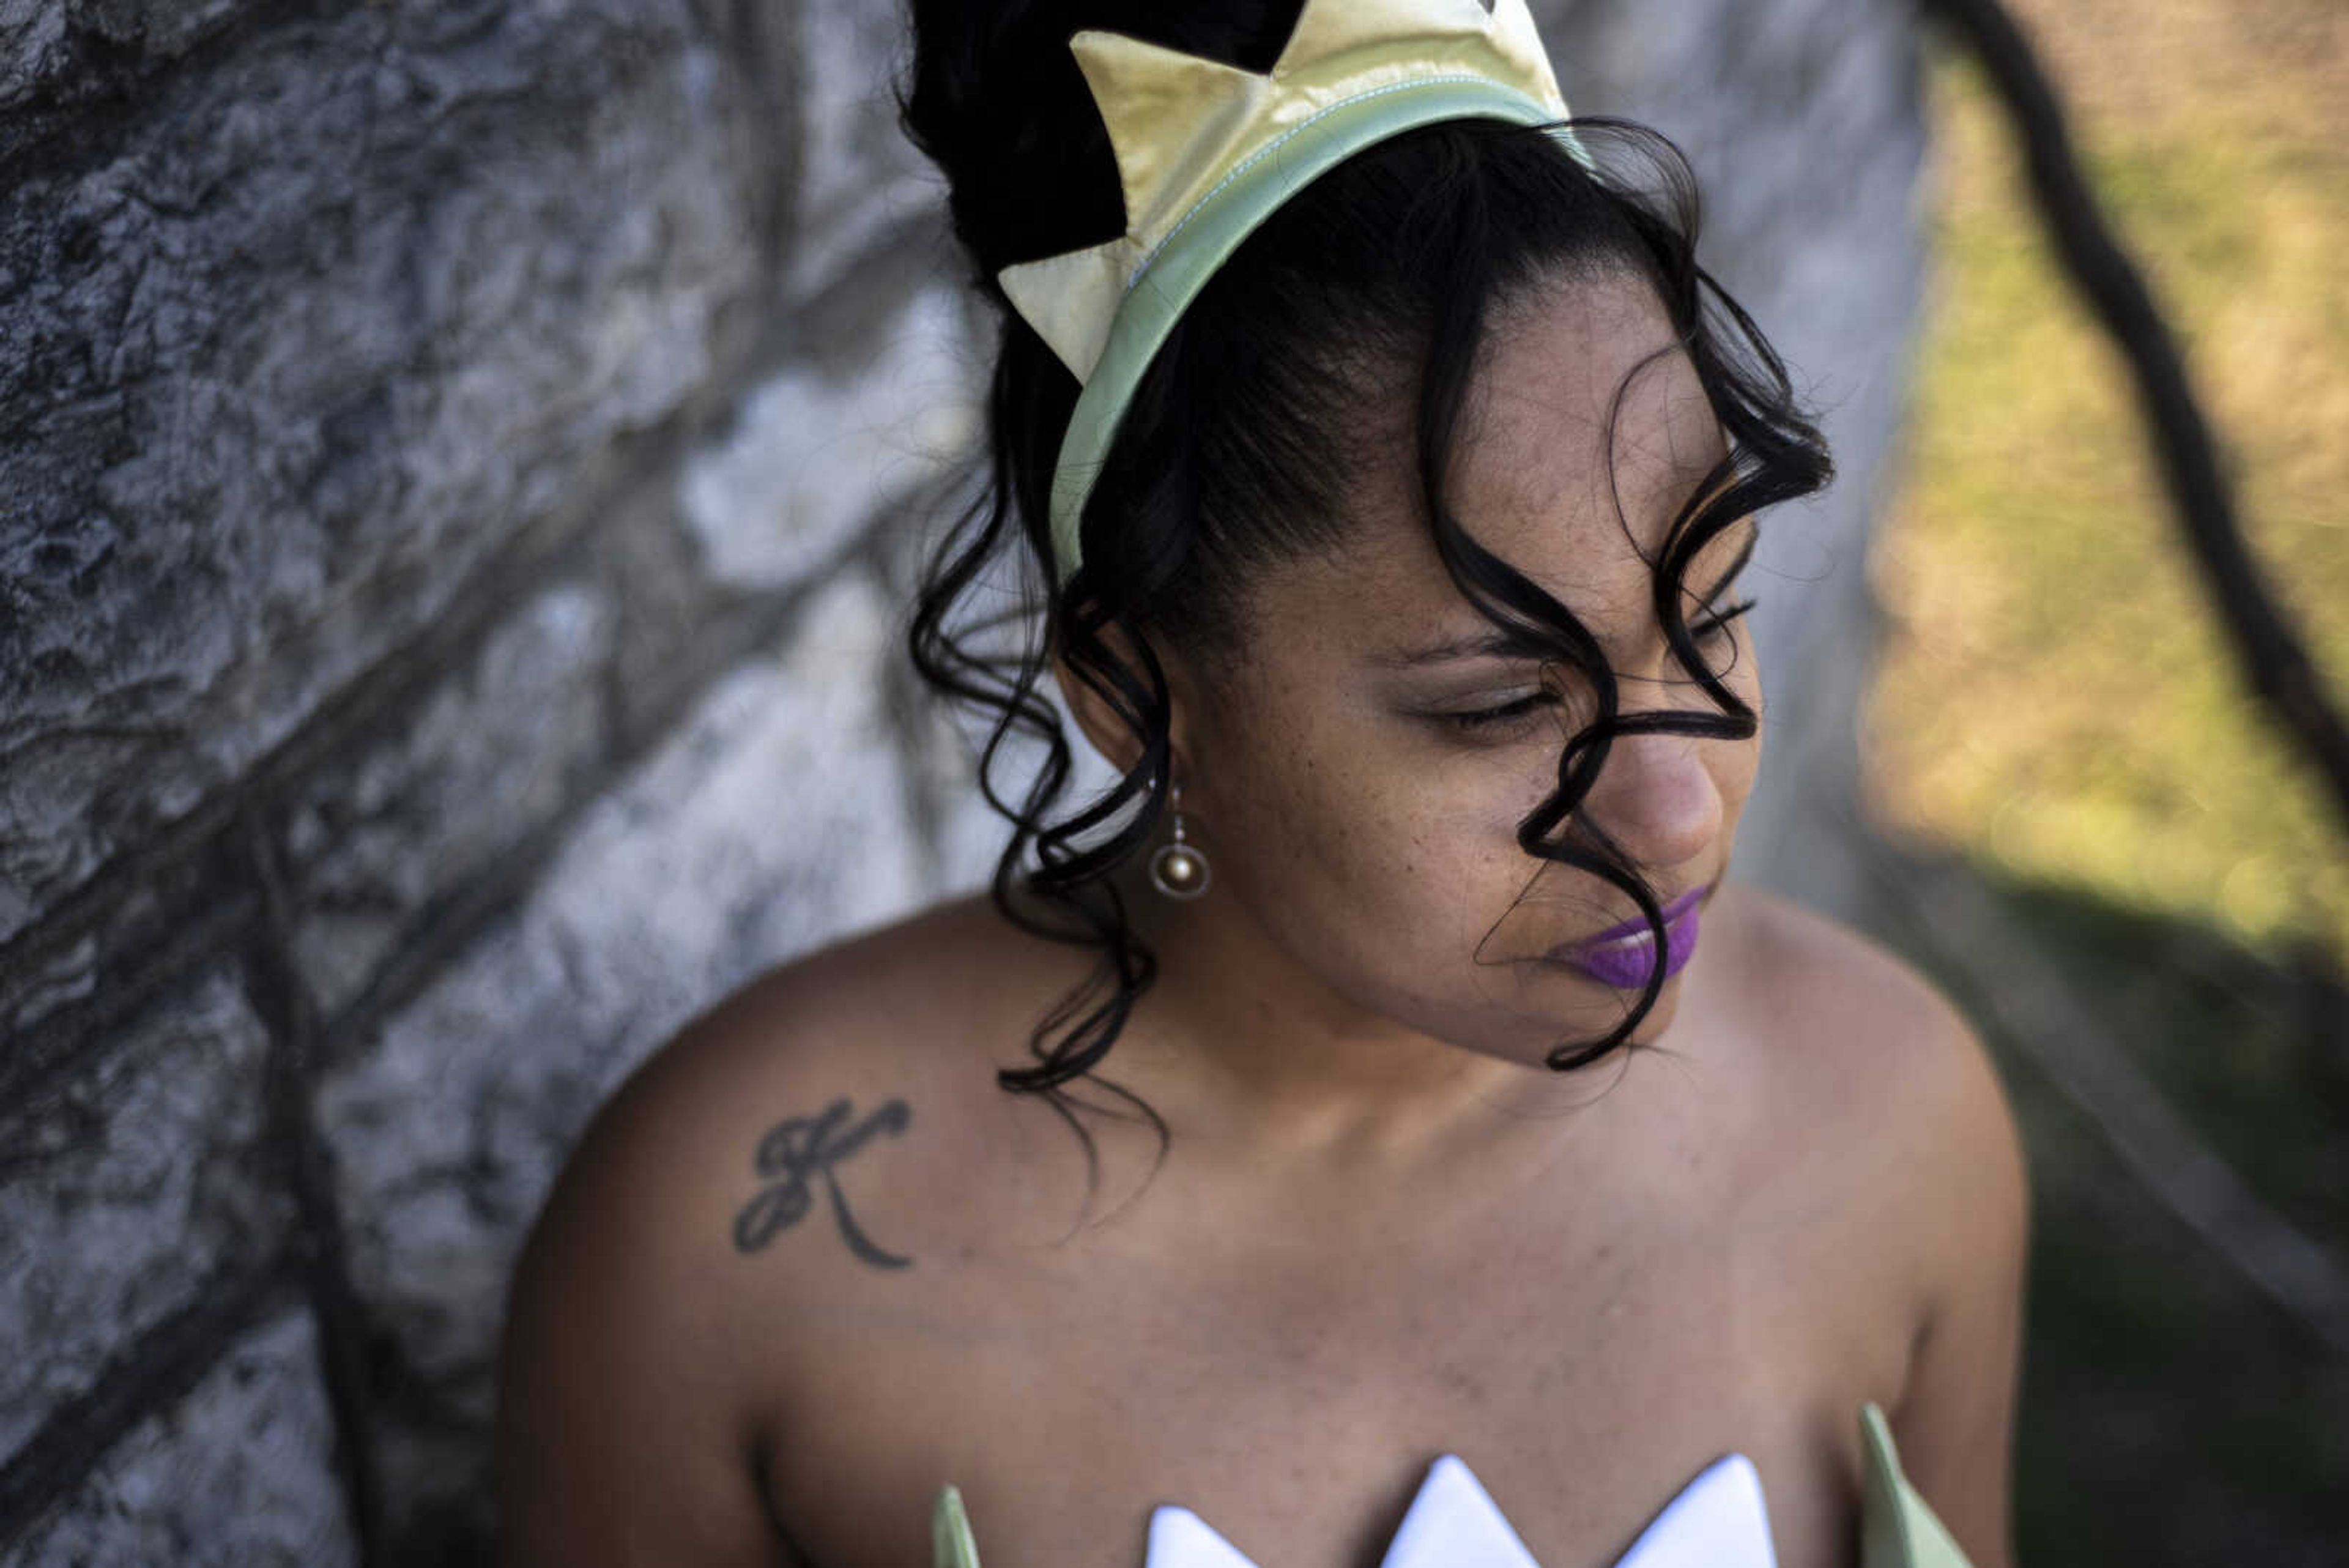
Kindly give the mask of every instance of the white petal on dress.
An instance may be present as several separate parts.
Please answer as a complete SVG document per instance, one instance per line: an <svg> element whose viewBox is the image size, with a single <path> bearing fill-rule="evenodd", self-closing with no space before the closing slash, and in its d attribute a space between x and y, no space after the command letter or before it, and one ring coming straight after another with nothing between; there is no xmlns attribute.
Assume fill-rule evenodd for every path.
<svg viewBox="0 0 2349 1568"><path fill-rule="evenodd" d="M1150 1521L1145 1568L1255 1568L1249 1560L1188 1509L1162 1505L1154 1510Z"/></svg>
<svg viewBox="0 0 2349 1568"><path fill-rule="evenodd" d="M1744 1455L1732 1453L1710 1465L1671 1501L1614 1568L1776 1568L1759 1474ZM1433 1464L1382 1561L1382 1568L1540 1568L1463 1459L1448 1454ZM1188 1509L1162 1505L1151 1519L1145 1568L1257 1568L1249 1560Z"/></svg>
<svg viewBox="0 0 2349 1568"><path fill-rule="evenodd" d="M1433 1462L1382 1561L1382 1568L1514 1568L1539 1567L1463 1459L1447 1454Z"/></svg>
<svg viewBox="0 0 2349 1568"><path fill-rule="evenodd" d="M1743 1454L1732 1453L1713 1463L1671 1502L1619 1562L1618 1568L1775 1568L1775 1559L1760 1478L1753 1463Z"/></svg>

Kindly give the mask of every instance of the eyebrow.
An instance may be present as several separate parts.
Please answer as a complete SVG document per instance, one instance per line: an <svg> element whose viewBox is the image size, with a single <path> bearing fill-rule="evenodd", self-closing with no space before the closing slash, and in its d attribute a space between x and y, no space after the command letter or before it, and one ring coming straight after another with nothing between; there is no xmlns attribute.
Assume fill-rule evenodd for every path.
<svg viewBox="0 0 2349 1568"><path fill-rule="evenodd" d="M1370 657L1369 662L1380 668L1413 668L1479 658L1520 659L1547 657L1553 650L1547 645L1517 633L1495 629L1477 636L1453 639L1414 649L1380 652Z"/></svg>
<svg viewBox="0 0 2349 1568"><path fill-rule="evenodd" d="M1375 653L1368 660L1372 666L1387 669L1410 669L1475 659L1536 659L1551 657L1555 650L1550 644L1519 631L1491 628L1474 635L1452 638L1415 648ZM1759 523L1748 517L1744 540L1733 561L1699 601L1709 604L1746 567L1754 553L1759 540Z"/></svg>

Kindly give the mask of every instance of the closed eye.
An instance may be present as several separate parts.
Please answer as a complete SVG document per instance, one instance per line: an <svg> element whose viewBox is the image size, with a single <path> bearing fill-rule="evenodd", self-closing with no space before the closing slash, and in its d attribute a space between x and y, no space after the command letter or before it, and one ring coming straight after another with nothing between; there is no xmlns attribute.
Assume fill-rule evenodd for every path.
<svg viewBox="0 0 2349 1568"><path fill-rule="evenodd" d="M1439 716L1447 723L1464 732L1486 732L1525 720L1542 708L1555 705L1559 700L1557 693L1545 690L1529 692L1499 706L1472 711L1445 713Z"/></svg>
<svg viewBox="0 0 2349 1568"><path fill-rule="evenodd" d="M1526 692L1506 702L1485 709L1441 714L1436 717L1457 732L1471 734L1490 734L1530 719L1538 710L1557 706L1562 698L1555 690L1545 689ZM1713 639L1726 635L1732 623L1755 607L1759 600L1751 597L1730 605L1691 628L1699 639Z"/></svg>

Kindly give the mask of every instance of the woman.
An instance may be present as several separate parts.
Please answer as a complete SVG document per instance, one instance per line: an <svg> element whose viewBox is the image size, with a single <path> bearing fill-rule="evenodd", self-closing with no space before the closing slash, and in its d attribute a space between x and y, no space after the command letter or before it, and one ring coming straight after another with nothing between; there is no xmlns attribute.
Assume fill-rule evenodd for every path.
<svg viewBox="0 0 2349 1568"><path fill-rule="evenodd" d="M1737 618L1760 509L1825 483L1828 460L1766 343L1695 266L1686 171L1661 138L1565 114L1520 0L1065 1L917 0L907 129L950 176L955 225L1004 322L990 407L994 490L937 556L913 627L924 674L1045 748L1042 774L1010 802L990 746L988 789L1016 826L992 889L783 966L695 1021L604 1109L551 1199L516 1276L501 1444L512 1563L905 1565L949 1561L1006 1565L1350 1564L1389 1563L1847 1564L2004 1563L2026 1191L2013 1126L1978 1041L1938 992L1867 938L1722 877L1760 753L1755 652ZM990 649L969 607L1007 561L1031 587L1030 642ZM1048 678L1119 784L1075 804Z"/></svg>

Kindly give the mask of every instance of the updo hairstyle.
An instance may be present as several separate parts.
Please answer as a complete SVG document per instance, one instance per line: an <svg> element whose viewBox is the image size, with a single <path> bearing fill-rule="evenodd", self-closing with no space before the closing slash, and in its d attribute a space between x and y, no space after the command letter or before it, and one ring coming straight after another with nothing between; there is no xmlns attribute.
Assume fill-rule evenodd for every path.
<svg viewBox="0 0 2349 1568"><path fill-rule="evenodd" d="M1051 559L1048 496L1080 383L1002 295L999 269L1116 237L1126 223L1110 140L1068 44L1079 29L1102 27L1261 73L1278 57L1296 20L1299 0L911 0L915 54L900 98L905 130L947 176L953 231L999 320L983 489L927 561L908 636L915 666L935 691L982 715L988 735L978 769L985 796L1013 827L991 878L995 904L1026 930L1097 950L1098 967L1035 1026L1031 1064L1001 1070L1004 1088L1043 1095L1066 1114L1065 1086L1100 1065L1157 971L1109 877L1151 845L1167 803L1169 694L1157 650L1170 648L1212 675L1243 652L1242 587L1274 562L1345 544L1349 475L1380 458L1365 441L1402 388L1414 394L1420 503L1442 561L1462 595L1500 629L1529 638L1588 685L1597 715L1564 745L1556 790L1518 826L1527 856L1588 871L1625 893L1664 942L1658 897L1631 861L1596 825L1573 816L1618 735L1656 732L1735 741L1755 733L1756 715L1719 680L1682 618L1682 572L1705 544L1751 512L1821 489L1833 472L1824 440L1795 399L1785 366L1746 314L1695 261L1699 205L1692 173L1670 140L1632 122L1590 116L1567 121L1599 172L1571 156L1551 130L1463 119L1413 130L1356 154L1280 208L1242 244L1185 313L1138 388L1081 515L1081 567L1061 584ZM1719 420L1730 452L1676 519L1654 566L1654 607L1675 659L1723 711L1619 713L1617 685L1595 640L1565 607L1479 543L1444 501L1454 436L1488 322L1514 294L1539 283L1630 274L1653 289ZM1072 753L1045 685L1057 657L1133 732L1137 759L1100 799L1068 803ZM1561 1072L1599 1061L1635 1031L1664 983L1660 962L1635 1007L1602 1039L1556 1042L1546 1060ZM999 775L1018 736L1042 753L1024 789L1008 793ZM1016 605L998 608L1004 582L1018 583Z"/></svg>

